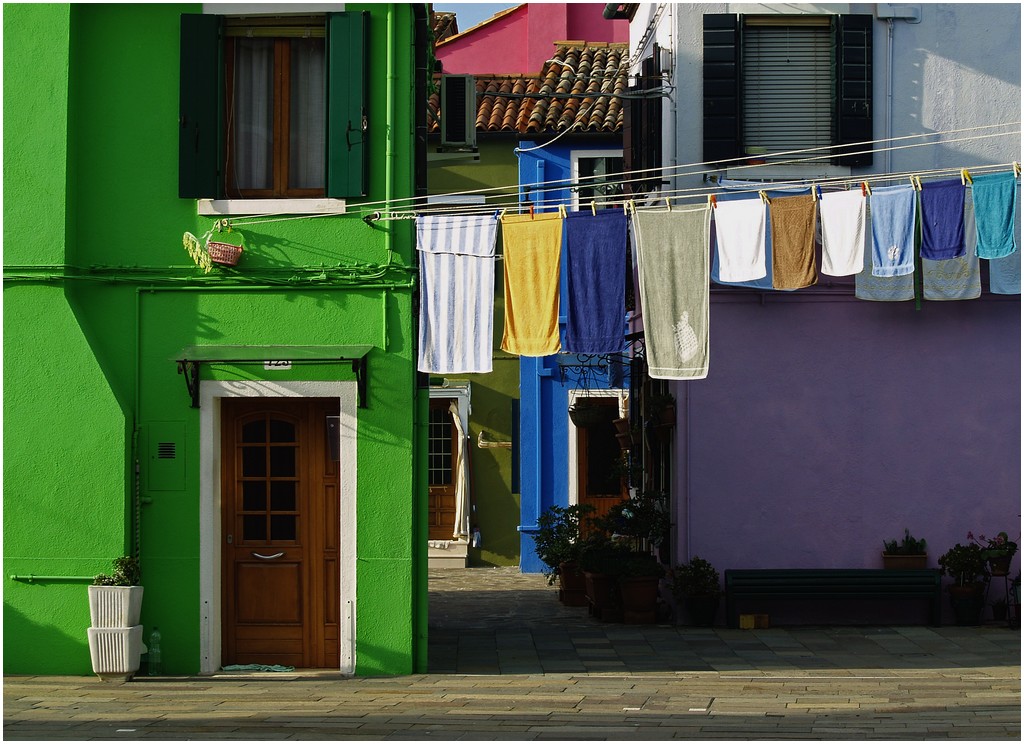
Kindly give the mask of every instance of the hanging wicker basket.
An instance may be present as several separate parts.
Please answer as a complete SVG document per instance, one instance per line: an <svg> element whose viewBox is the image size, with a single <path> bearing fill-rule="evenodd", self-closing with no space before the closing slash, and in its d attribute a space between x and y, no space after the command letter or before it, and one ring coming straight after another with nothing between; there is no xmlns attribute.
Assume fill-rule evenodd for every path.
<svg viewBox="0 0 1024 744"><path fill-rule="evenodd" d="M212 262L218 264L228 266L236 266L243 250L242 245L234 245L230 243L215 241L209 241L207 244L207 251Z"/></svg>

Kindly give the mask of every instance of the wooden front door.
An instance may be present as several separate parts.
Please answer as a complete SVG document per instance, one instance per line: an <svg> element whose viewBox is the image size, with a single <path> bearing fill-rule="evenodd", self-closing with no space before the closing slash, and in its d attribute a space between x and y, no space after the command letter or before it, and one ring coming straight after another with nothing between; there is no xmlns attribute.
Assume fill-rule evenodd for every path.
<svg viewBox="0 0 1024 744"><path fill-rule="evenodd" d="M629 496L623 478L616 465L622 458L622 451L615 435L616 431L613 421L618 417L618 399L613 397L593 397L591 404L599 407L602 415L598 424L585 427L577 427L577 467L578 503L592 505L596 510L590 515L591 519L605 516L612 507Z"/></svg>
<svg viewBox="0 0 1024 744"><path fill-rule="evenodd" d="M337 441L330 447L329 424L336 423L340 407L337 399L301 398L222 399L223 664L276 664L310 668L337 668L339 664L339 590L340 486Z"/></svg>
<svg viewBox="0 0 1024 744"><path fill-rule="evenodd" d="M456 429L449 408L454 399L446 398L432 398L430 402L430 412L428 438L428 476L429 480L428 537L432 540L452 540L455 527L456 504L455 461L458 447Z"/></svg>

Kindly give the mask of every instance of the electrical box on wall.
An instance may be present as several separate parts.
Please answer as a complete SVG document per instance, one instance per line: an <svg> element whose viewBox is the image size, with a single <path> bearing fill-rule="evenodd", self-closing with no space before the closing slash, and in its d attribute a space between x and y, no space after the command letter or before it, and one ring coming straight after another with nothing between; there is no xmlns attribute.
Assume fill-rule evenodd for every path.
<svg viewBox="0 0 1024 744"><path fill-rule="evenodd" d="M183 422L156 422L146 426L146 454L142 464L146 472L146 483L148 491L170 491L185 490L185 426Z"/></svg>

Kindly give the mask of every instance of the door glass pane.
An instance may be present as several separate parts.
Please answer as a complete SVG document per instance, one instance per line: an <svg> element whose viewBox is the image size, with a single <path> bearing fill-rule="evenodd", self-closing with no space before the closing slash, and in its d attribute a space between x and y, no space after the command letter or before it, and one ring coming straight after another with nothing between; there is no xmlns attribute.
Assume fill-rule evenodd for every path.
<svg viewBox="0 0 1024 744"><path fill-rule="evenodd" d="M271 461L270 474L273 477L294 477L296 473L296 454L297 448L293 447L270 447L270 457Z"/></svg>
<svg viewBox="0 0 1024 744"><path fill-rule="evenodd" d="M267 503L266 494L266 484L262 481L248 481L242 483L243 495L243 510L248 511L265 511Z"/></svg>
<svg viewBox="0 0 1024 744"><path fill-rule="evenodd" d="M296 537L296 527L297 517L293 515L280 515L274 514L270 516L271 530L271 541L294 541Z"/></svg>
<svg viewBox="0 0 1024 744"><path fill-rule="evenodd" d="M257 443L266 441L265 422L262 420L258 420L243 425L242 430L242 442L247 443Z"/></svg>
<svg viewBox="0 0 1024 744"><path fill-rule="evenodd" d="M261 513L260 515L246 515L242 517L243 537L243 541L264 541L267 539L266 530L266 517Z"/></svg>
<svg viewBox="0 0 1024 744"><path fill-rule="evenodd" d="M621 477L616 471L614 466L621 452L612 422L619 415L615 406L606 406L601 409L604 416L600 424L587 427L586 438L587 454L587 495L602 495L617 494L621 492Z"/></svg>
<svg viewBox="0 0 1024 744"><path fill-rule="evenodd" d="M452 437L453 429L452 414L446 409L431 409L430 414L428 436L428 469L430 486L447 485L452 483Z"/></svg>
<svg viewBox="0 0 1024 744"><path fill-rule="evenodd" d="M271 483L271 492L270 507L272 511L296 511L296 482L292 481L276 481Z"/></svg>
<svg viewBox="0 0 1024 744"><path fill-rule="evenodd" d="M269 423L270 431L270 442L276 443L291 442L296 442L296 426L290 422L276 419L271 419Z"/></svg>
<svg viewBox="0 0 1024 744"><path fill-rule="evenodd" d="M242 475L246 477L260 477L266 475L266 452L264 447L260 446L258 447L244 447L242 450Z"/></svg>

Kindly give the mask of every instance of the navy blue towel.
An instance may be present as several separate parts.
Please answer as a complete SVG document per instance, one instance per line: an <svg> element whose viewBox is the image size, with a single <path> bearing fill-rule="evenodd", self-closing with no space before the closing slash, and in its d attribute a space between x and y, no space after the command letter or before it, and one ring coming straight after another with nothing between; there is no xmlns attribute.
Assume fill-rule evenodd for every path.
<svg viewBox="0 0 1024 744"><path fill-rule="evenodd" d="M625 329L625 284L627 233L627 217L621 210L609 209L595 215L588 211L572 213L565 218L566 248L567 319L563 350L576 353L601 354L622 351Z"/></svg>
<svg viewBox="0 0 1024 744"><path fill-rule="evenodd" d="M923 183L920 195L920 210L922 222L922 233L921 254L922 258L934 260L945 260L963 256L965 252L964 225L964 206L966 187L958 178L939 182Z"/></svg>

